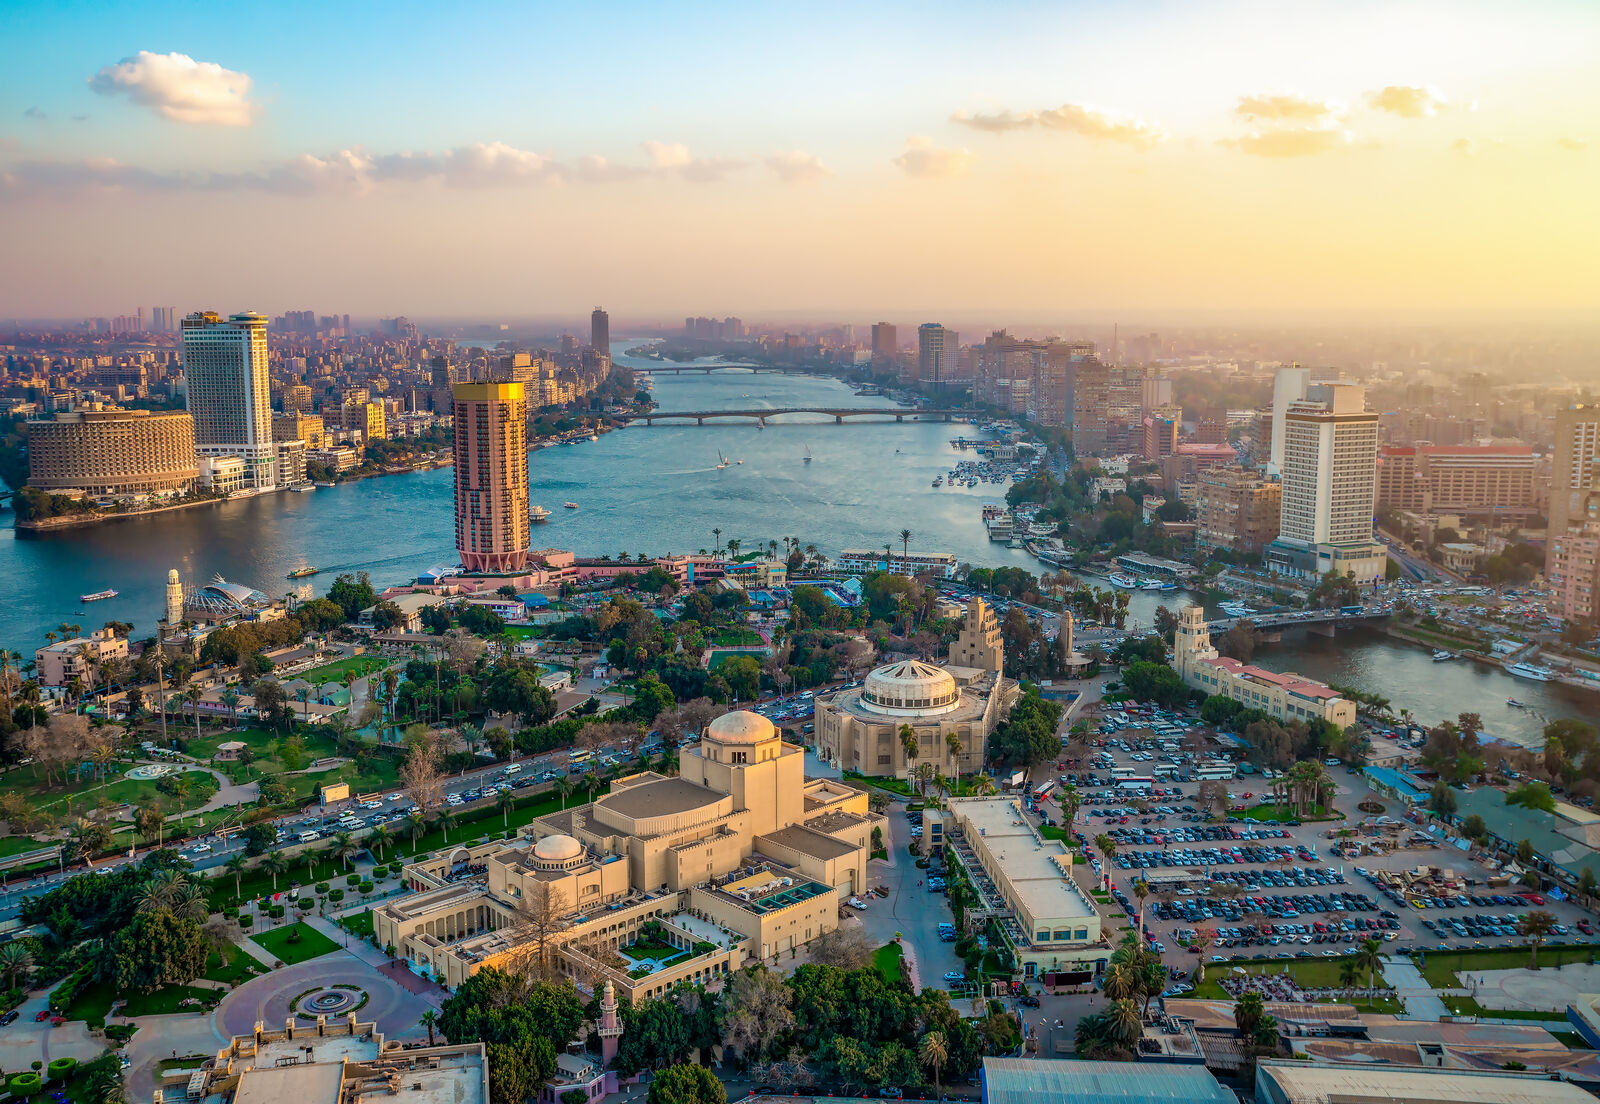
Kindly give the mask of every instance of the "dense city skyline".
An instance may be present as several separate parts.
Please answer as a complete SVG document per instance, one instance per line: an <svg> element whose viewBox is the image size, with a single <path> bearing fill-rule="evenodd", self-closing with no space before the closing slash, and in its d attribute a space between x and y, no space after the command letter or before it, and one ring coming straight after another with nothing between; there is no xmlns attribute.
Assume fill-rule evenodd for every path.
<svg viewBox="0 0 1600 1104"><path fill-rule="evenodd" d="M723 8L682 14L643 7L596 27L579 14L479 6L458 17L410 7L378 27L357 14L284 8L237 34L244 8L201 23L148 7L87 18L73 6L12 13L19 58L0 79L0 208L15 228L0 312L23 316L112 311L135 280L159 301L276 304L336 298L365 314L581 312L601 297L667 316L716 299L741 312L965 307L1054 315L1060 310L1403 311L1581 309L1596 300L1593 121L1600 93L1584 66L1595 53L1600 17L1585 5L1545 3L1513 10L1435 4L1298 6L1292 13L1232 3L1111 11L1087 5L935 12L893 7L796 17ZM172 243L206 224L274 226L254 265L221 275L197 270Z"/></svg>

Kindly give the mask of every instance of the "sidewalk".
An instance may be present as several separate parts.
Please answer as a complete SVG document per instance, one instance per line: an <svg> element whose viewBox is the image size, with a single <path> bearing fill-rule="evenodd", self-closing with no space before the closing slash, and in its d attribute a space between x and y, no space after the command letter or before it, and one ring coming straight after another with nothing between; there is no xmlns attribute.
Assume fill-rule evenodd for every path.
<svg viewBox="0 0 1600 1104"><path fill-rule="evenodd" d="M1384 957L1384 975L1406 1007L1406 1018L1432 1022L1436 1022L1451 1013L1439 995L1440 991L1429 985L1409 958L1391 955Z"/></svg>

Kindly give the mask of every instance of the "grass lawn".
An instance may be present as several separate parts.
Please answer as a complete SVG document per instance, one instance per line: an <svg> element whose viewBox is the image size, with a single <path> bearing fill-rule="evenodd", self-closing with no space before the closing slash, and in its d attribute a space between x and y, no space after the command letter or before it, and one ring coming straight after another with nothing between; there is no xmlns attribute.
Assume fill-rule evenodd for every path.
<svg viewBox="0 0 1600 1104"><path fill-rule="evenodd" d="M1197 988L1194 996L1199 999L1230 999L1220 986L1221 977L1229 976L1235 967L1241 967L1251 974L1281 974L1287 964L1289 973L1304 989L1340 987L1339 972L1345 956L1333 958L1319 958L1279 960L1238 960L1221 963L1208 963L1206 969L1206 981ZM1375 978L1377 988L1390 988L1380 969ZM1365 1008L1365 999L1358 999L1355 1003ZM1366 980L1364 976L1359 984L1364 988Z"/></svg>
<svg viewBox="0 0 1600 1104"><path fill-rule="evenodd" d="M345 930L358 937L364 939L370 936L373 931L372 911L368 909L360 913L341 917L338 922Z"/></svg>
<svg viewBox="0 0 1600 1104"><path fill-rule="evenodd" d="M916 796L914 791L910 785L901 779L889 776L882 777L874 776L867 776L854 771L843 771L844 780L855 782L885 790L905 796Z"/></svg>
<svg viewBox="0 0 1600 1104"><path fill-rule="evenodd" d="M315 958L339 949L337 944L320 932L302 923L296 924L251 936L252 941L286 964L291 965ZM298 940L294 942L289 941L298 932Z"/></svg>
<svg viewBox="0 0 1600 1104"><path fill-rule="evenodd" d="M1429 984L1437 988L1458 988L1462 984L1458 976L1459 971L1476 972L1527 968L1530 952L1525 948L1502 948L1449 952L1427 951L1420 971ZM1544 946L1539 949L1538 960L1541 967L1577 963L1590 963L1597 948L1590 946Z"/></svg>
<svg viewBox="0 0 1600 1104"><path fill-rule="evenodd" d="M1568 1022L1564 1012L1530 1010L1520 1009L1512 1010L1488 1008L1478 1003L1475 998L1463 996L1444 996L1440 998L1453 1014L1522 1021L1546 1022L1555 1021Z"/></svg>
<svg viewBox="0 0 1600 1104"><path fill-rule="evenodd" d="M310 682L314 686L337 682L347 673L353 672L360 678L375 670L380 670L398 662L400 660L366 656L357 656L340 660L312 669L294 677Z"/></svg>
<svg viewBox="0 0 1600 1104"><path fill-rule="evenodd" d="M903 948L897 943L888 943L874 951L873 961L875 967L890 983L901 981L902 975Z"/></svg>
<svg viewBox="0 0 1600 1104"><path fill-rule="evenodd" d="M1288 807L1272 804L1264 804L1247 809L1241 814L1237 814L1248 820L1260 822L1286 822L1292 820L1307 822L1326 820L1342 819L1336 812L1331 813L1322 806L1313 806L1309 812L1302 814L1297 814Z"/></svg>
<svg viewBox="0 0 1600 1104"><path fill-rule="evenodd" d="M193 999L212 1004L223 995L219 992L187 986L167 986L148 993L118 994L110 981L98 981L85 987L67 1008L66 1018L70 1020L85 1020L91 1025L103 1025L114 1001L120 996L127 1000L120 1013L129 1016L164 1014L188 1010L199 1011L198 1006L181 1007L183 1000Z"/></svg>
<svg viewBox="0 0 1600 1104"><path fill-rule="evenodd" d="M238 985L253 977L266 972L266 968L238 946L231 944L220 951L213 951L208 960L204 978L232 985Z"/></svg>
<svg viewBox="0 0 1600 1104"><path fill-rule="evenodd" d="M722 627L710 634L710 643L716 647L727 648L756 647L762 646L763 642L759 635L752 630L740 627Z"/></svg>
<svg viewBox="0 0 1600 1104"><path fill-rule="evenodd" d="M1587 1051L1591 1048L1576 1031L1552 1031L1551 1034L1570 1049Z"/></svg>
<svg viewBox="0 0 1600 1104"><path fill-rule="evenodd" d="M91 809L103 800L119 805L157 799L171 802L161 793L156 781L129 780L110 773L104 786L86 769L78 779L70 778L64 786L58 781L47 785L41 778L34 778L25 768L5 772L0 786L27 799L33 808L63 815L70 813L75 816ZM186 806L193 807L202 804L218 786L211 774L191 772L189 796L185 801ZM127 763L117 763L115 769L126 769ZM25 851L30 847L18 845L18 850Z"/></svg>

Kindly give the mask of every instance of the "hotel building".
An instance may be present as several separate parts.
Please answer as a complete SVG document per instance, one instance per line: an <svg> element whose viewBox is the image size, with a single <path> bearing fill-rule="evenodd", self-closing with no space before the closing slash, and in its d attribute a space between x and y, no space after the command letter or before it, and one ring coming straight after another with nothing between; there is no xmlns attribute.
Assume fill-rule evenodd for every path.
<svg viewBox="0 0 1600 1104"><path fill-rule="evenodd" d="M94 496L136 496L181 494L192 488L198 475L193 419L187 412L134 410L90 404L75 411L56 414L52 419L28 422L29 486L48 491L77 489Z"/></svg>
<svg viewBox="0 0 1600 1104"><path fill-rule="evenodd" d="M1377 506L1427 515L1455 515L1519 522L1535 514L1535 456L1528 445L1459 446L1422 444L1411 446L1386 446L1378 450L1376 496Z"/></svg>
<svg viewBox="0 0 1600 1104"><path fill-rule="evenodd" d="M530 539L526 421L527 407L523 384L516 382L466 383L453 385L456 538L463 565L469 572L511 573L522 570L527 564Z"/></svg>
<svg viewBox="0 0 1600 1104"><path fill-rule="evenodd" d="M1267 548L1266 559L1271 570L1296 577L1314 578L1332 571L1353 576L1357 583L1368 583L1382 576L1388 553L1373 537L1377 456L1377 413L1365 410L1365 388L1344 384L1323 384L1309 388L1305 399L1290 403L1282 422L1284 446L1279 537Z"/></svg>
<svg viewBox="0 0 1600 1104"><path fill-rule="evenodd" d="M852 574L866 574L876 572L890 572L907 575L931 573L943 578L952 578L956 572L957 558L951 553L928 553L890 554L881 550L865 549L845 549L838 554L833 563L840 572Z"/></svg>
<svg viewBox="0 0 1600 1104"><path fill-rule="evenodd" d="M596 991L607 981L629 1001L661 996L679 983L716 984L749 963L794 950L836 927L842 900L866 889L872 829L882 820L869 814L866 791L827 780L804 778L804 749L784 742L771 722L755 713L735 711L711 721L698 744L682 747L678 777L646 772L615 780L608 795L530 822L515 840L446 849L405 868L404 878L418 893L373 909L374 935L416 971L455 986L486 965L513 967L542 952L557 972L578 978ZM648 959L630 950L646 924L684 953ZM557 926L535 920L553 913L562 919Z"/></svg>
<svg viewBox="0 0 1600 1104"><path fill-rule="evenodd" d="M253 312L234 314L225 321L214 311L190 313L181 323L183 361L186 383L186 405L193 418L196 450L202 457L238 457L245 463L245 489L263 492L277 487L278 458L274 447L268 376L267 317Z"/></svg>
<svg viewBox="0 0 1600 1104"><path fill-rule="evenodd" d="M1191 605L1183 609L1175 635L1173 667L1186 684L1209 695L1224 696L1261 711L1281 722L1321 719L1344 728L1357 722L1356 704L1320 682L1294 673L1278 673L1220 656L1212 644L1201 606Z"/></svg>
<svg viewBox="0 0 1600 1104"><path fill-rule="evenodd" d="M272 420L274 440L280 442L302 440L308 449L322 449L325 444L325 429L323 416L303 413L298 409L291 409L287 413L274 415Z"/></svg>
<svg viewBox="0 0 1600 1104"><path fill-rule="evenodd" d="M1196 542L1200 547L1223 549L1238 553L1259 555L1278 535L1282 487L1280 482L1266 479L1256 472L1233 467L1204 470L1196 476Z"/></svg>

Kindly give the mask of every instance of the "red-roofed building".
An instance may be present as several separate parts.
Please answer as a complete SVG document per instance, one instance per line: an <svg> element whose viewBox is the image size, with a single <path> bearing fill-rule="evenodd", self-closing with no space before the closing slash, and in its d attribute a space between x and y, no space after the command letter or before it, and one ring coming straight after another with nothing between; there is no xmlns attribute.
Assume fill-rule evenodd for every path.
<svg viewBox="0 0 1600 1104"><path fill-rule="evenodd" d="M1193 604L1182 611L1174 645L1174 667L1187 684L1210 695L1220 695L1262 711L1280 722L1324 720L1343 728L1356 723L1356 704L1322 683L1299 674L1274 672L1220 655L1211 644L1202 608Z"/></svg>

